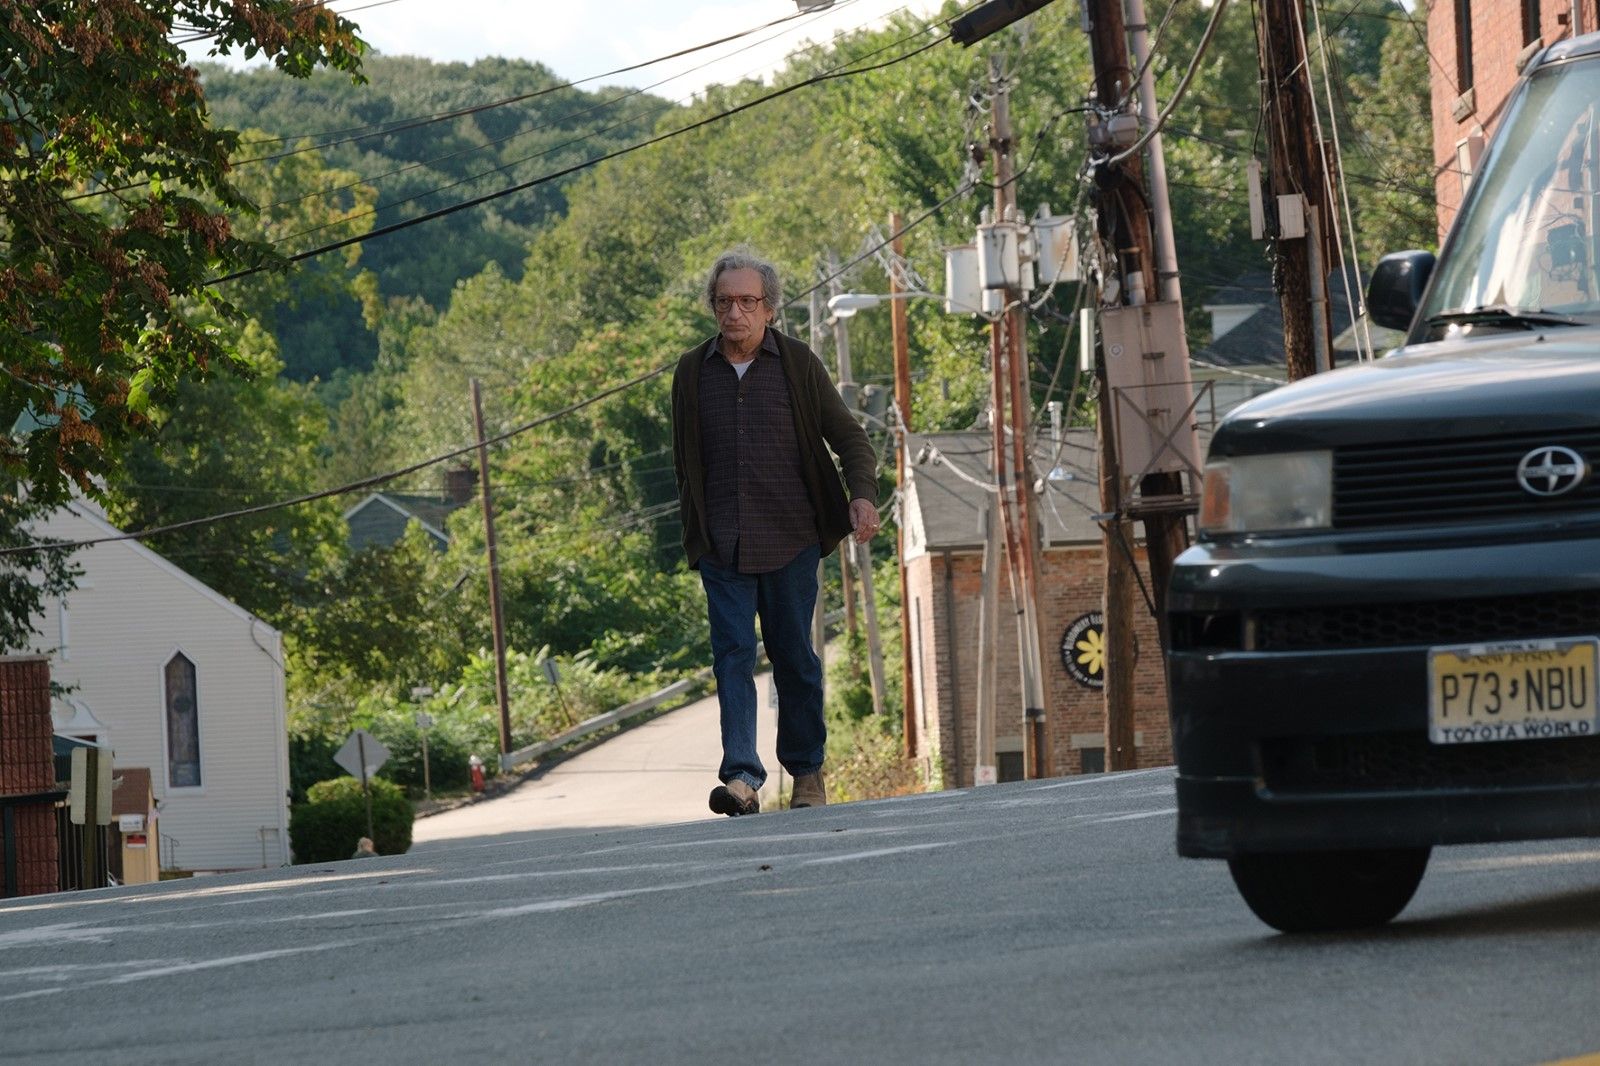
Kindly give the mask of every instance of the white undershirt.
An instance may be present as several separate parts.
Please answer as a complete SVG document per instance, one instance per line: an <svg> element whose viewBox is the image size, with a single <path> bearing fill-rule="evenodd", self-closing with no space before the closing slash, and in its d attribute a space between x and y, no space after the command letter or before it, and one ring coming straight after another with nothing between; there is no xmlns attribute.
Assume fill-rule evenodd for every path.
<svg viewBox="0 0 1600 1066"><path fill-rule="evenodd" d="M739 363L729 363L736 372L737 377L741 380L750 367L754 364L754 359Z"/></svg>

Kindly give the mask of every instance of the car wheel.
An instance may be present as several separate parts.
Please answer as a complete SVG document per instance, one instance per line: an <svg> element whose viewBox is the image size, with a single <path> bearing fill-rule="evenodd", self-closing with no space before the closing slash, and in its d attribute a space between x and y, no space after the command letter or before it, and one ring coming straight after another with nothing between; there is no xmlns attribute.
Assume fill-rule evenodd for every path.
<svg viewBox="0 0 1600 1066"><path fill-rule="evenodd" d="M1238 890L1255 915L1269 925L1285 933L1325 932L1362 929L1381 925L1396 917L1411 899L1425 871L1431 849L1425 848L1242 855L1229 860L1229 869Z"/></svg>

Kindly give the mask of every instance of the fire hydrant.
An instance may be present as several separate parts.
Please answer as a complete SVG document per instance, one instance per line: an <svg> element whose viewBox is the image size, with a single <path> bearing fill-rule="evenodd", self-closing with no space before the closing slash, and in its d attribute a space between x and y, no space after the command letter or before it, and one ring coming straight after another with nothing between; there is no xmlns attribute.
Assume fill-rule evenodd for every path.
<svg viewBox="0 0 1600 1066"><path fill-rule="evenodd" d="M474 754L469 757L469 765L470 785L472 792L483 792L485 787L485 776L483 760Z"/></svg>

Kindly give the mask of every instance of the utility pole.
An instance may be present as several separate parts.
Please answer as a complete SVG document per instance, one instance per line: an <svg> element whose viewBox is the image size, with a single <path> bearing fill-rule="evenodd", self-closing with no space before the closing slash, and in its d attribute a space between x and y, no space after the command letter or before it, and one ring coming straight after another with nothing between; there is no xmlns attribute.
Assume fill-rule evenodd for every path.
<svg viewBox="0 0 1600 1066"><path fill-rule="evenodd" d="M477 439L481 496L485 526L491 620L496 666L496 690L499 719L501 755L509 754L512 747L506 664L506 651L492 495L488 463L488 453L482 407L480 382L473 378L470 387Z"/></svg>
<svg viewBox="0 0 1600 1066"><path fill-rule="evenodd" d="M1105 766L1108 771L1137 767L1133 696L1133 593L1132 526L1125 516L1117 449L1115 396L1107 378L1104 347L1096 352L1095 368L1100 400L1097 433L1100 455L1104 588L1102 609L1106 658L1102 693L1105 711ZM1103 230L1107 228L1116 253L1112 268L1122 279L1113 293L1102 287L1101 306L1119 306L1124 298L1137 305L1161 298L1154 254L1154 238L1148 214L1142 210L1142 166L1137 157L1129 157L1111 177L1117 185L1126 187L1126 195L1104 197L1100 209ZM1089 32L1097 99L1103 107L1116 107L1133 92L1122 0L1088 0ZM1117 200L1129 204L1124 211Z"/></svg>
<svg viewBox="0 0 1600 1066"><path fill-rule="evenodd" d="M884 709L885 691L884 665L874 592L870 546L856 544L853 536L847 536L840 553L842 577L845 585L847 623L853 636L853 599L846 567L856 558L855 568L859 571L867 633L869 669L874 715L881 715ZM851 366L847 323L836 315L832 317L839 367L840 389L849 403L856 397ZM829 271L831 275L838 273L837 256L829 251ZM841 288L838 277L830 280L830 295L837 295Z"/></svg>
<svg viewBox="0 0 1600 1066"><path fill-rule="evenodd" d="M1328 262L1325 247L1314 258L1310 247L1313 212L1323 220L1331 217L1325 199L1325 159L1314 135L1316 120L1309 59L1305 53L1298 0L1261 0L1258 39L1264 114L1269 148L1269 196L1264 199L1277 219L1275 250L1280 269L1273 271L1278 280L1288 380L1296 381L1318 371L1316 355L1319 346L1331 352L1329 326L1314 322L1313 303L1327 304L1326 275L1313 277L1312 261Z"/></svg>
<svg viewBox="0 0 1600 1066"><path fill-rule="evenodd" d="M1013 593L1017 606L1018 640L1024 714L1024 774L1028 779L1050 776L1052 763L1047 722L1047 700L1038 625L1037 530L1033 517L1028 395L1025 387L1026 353L1023 333L1026 317L1019 289L1004 289L1005 311L993 324L991 350L994 357L995 453L997 475L1009 466L1013 508L1007 540L1012 560ZM997 222L1014 221L1017 216L1012 150L1015 145L1009 111L1009 87L997 56L990 57L991 104L991 141L995 162L994 216ZM1010 404L1010 455L1007 448L1007 400ZM1007 479L996 476L1003 490Z"/></svg>
<svg viewBox="0 0 1600 1066"><path fill-rule="evenodd" d="M904 260L903 240L900 234L902 221L898 211L890 214L892 266L889 272L889 285L895 377L894 388L897 424L894 428L896 439L896 486L900 501L900 508L896 524L896 552L901 605L903 710L903 737L905 758L914 758L918 751L916 692L914 683L911 610L913 606L908 590L905 556L904 493L908 436L913 427L913 417L906 300L898 297L902 290L899 266Z"/></svg>
<svg viewBox="0 0 1600 1066"><path fill-rule="evenodd" d="M1148 507L1143 512L1147 557L1163 650L1167 645L1165 597L1175 559L1189 544L1185 509L1173 504L1184 496L1183 475L1179 472L1160 472L1147 475L1141 480L1140 495L1143 501L1164 501L1162 506ZM1131 198L1126 208L1132 212L1143 212L1148 202L1154 251L1154 268L1158 299L1177 305L1181 322L1182 298L1171 215L1162 134L1156 133L1148 143L1150 199ZM1137 89L1143 118L1142 127L1149 128L1159 115L1156 99L1144 0L1127 0L1135 64L1143 72Z"/></svg>
<svg viewBox="0 0 1600 1066"><path fill-rule="evenodd" d="M822 663L822 683L825 695L827 680L825 581L825 562L819 558L817 569L817 584L818 592L812 618L812 636L813 648ZM814 354L820 349L822 323L822 303L820 293L814 290L809 294L808 309L808 342Z"/></svg>
<svg viewBox="0 0 1600 1066"><path fill-rule="evenodd" d="M839 553L846 633L852 644L858 635L858 627L853 577L852 550L848 540ZM853 382L848 331L843 319L833 315L832 326L836 354L839 384L847 402L853 397L853 390L845 387ZM837 255L830 250L828 254L829 292L830 297L839 295L843 286L837 276L839 270Z"/></svg>

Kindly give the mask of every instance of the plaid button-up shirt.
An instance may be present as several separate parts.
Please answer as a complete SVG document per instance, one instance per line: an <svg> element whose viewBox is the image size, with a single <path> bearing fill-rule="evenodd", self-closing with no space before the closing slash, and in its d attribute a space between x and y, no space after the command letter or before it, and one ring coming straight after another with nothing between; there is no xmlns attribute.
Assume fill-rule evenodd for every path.
<svg viewBox="0 0 1600 1066"><path fill-rule="evenodd" d="M716 565L748 574L771 572L786 565L802 550L818 543L817 520L804 483L790 388L773 332L768 328L756 355L741 377L720 351L720 336L709 346L700 375L699 392L701 451L705 474L705 507L712 545L711 558Z"/></svg>

